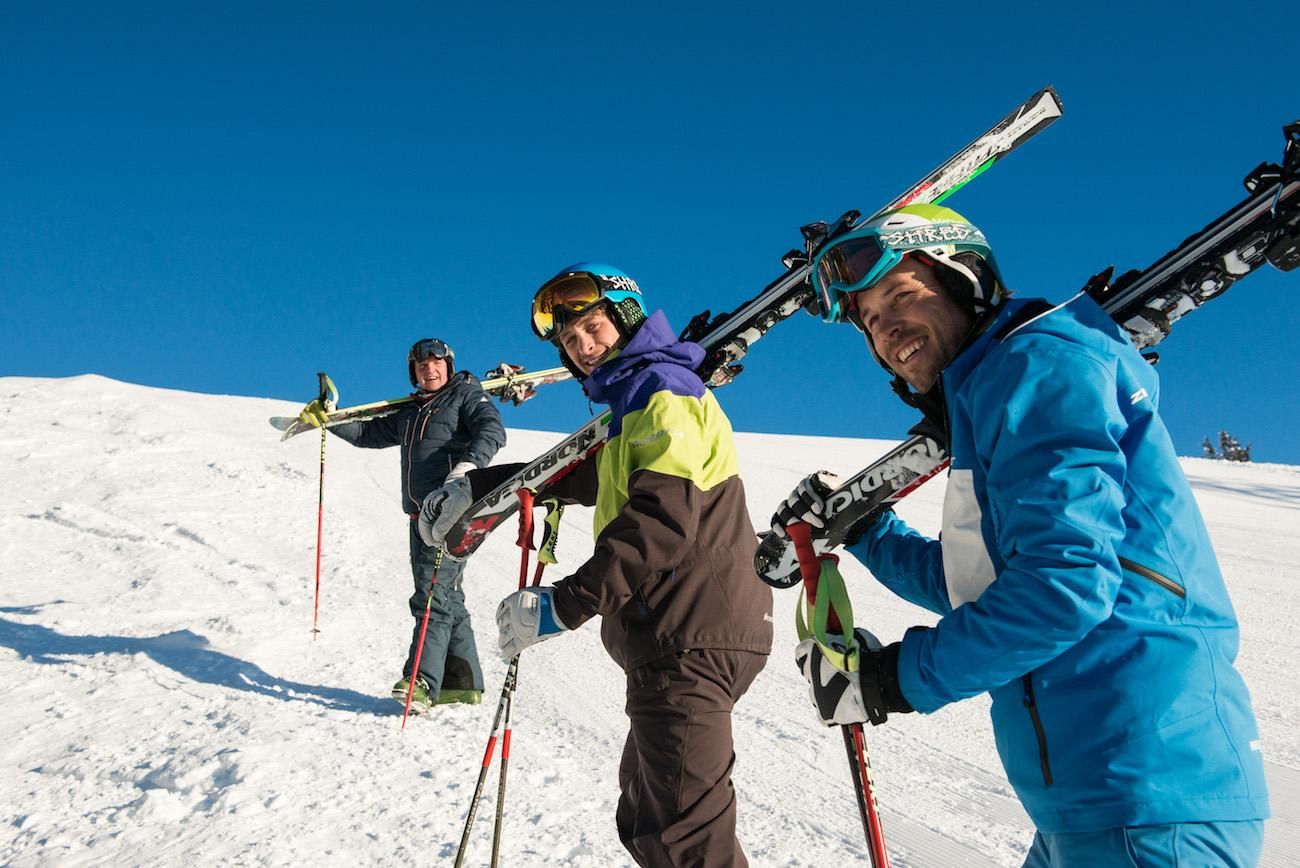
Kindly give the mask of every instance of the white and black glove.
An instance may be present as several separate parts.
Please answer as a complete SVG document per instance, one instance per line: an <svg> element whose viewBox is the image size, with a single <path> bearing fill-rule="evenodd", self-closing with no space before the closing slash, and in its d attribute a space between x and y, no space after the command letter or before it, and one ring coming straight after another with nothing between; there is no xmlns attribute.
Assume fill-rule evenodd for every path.
<svg viewBox="0 0 1300 868"><path fill-rule="evenodd" d="M796 650L796 663L810 687L810 696L820 722L825 726L858 724L870 721L874 726L885 722L889 712L901 713L914 711L899 689L897 671L900 642L883 648L874 635L860 628L853 631L858 647L856 652L858 663L857 671L848 672L836 666L826 654L826 649L811 637L800 642ZM840 637L832 637L833 651L843 659L845 648Z"/></svg>
<svg viewBox="0 0 1300 868"><path fill-rule="evenodd" d="M443 482L449 482L463 478L467 473L478 468L472 461L460 461L452 468Z"/></svg>
<svg viewBox="0 0 1300 868"><path fill-rule="evenodd" d="M828 471L819 471L802 479L785 501L772 516L771 525L773 533L782 540L789 538L785 527L796 521L802 521L815 528L824 528L825 498L841 486L842 480L835 474Z"/></svg>
<svg viewBox="0 0 1300 868"><path fill-rule="evenodd" d="M509 661L524 649L568 630L554 609L552 597L553 587L538 587L520 590L505 598L499 605L496 616L499 634L499 650L502 660Z"/></svg>
<svg viewBox="0 0 1300 868"><path fill-rule="evenodd" d="M446 535L454 524L473 503L472 487L468 478L463 474L454 478L449 476L443 486L429 493L423 501L418 518L418 533L426 546L437 547L444 545ZM473 465L469 464L469 469L473 469Z"/></svg>

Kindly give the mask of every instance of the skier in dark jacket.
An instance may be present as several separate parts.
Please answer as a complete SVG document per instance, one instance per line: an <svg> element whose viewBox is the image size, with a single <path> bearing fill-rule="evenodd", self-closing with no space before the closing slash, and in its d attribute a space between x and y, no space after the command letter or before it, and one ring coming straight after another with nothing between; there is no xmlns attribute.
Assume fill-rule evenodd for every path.
<svg viewBox="0 0 1300 868"><path fill-rule="evenodd" d="M415 590L408 603L415 622L402 679L392 687L393 698L405 704L410 685L421 623L427 604L430 615L411 701L412 711L427 711L433 704L481 702L483 680L462 585L464 564L445 557L438 563L437 550L421 541L416 523L422 500L448 480L461 478L471 469L485 467L507 440L498 411L472 374L455 371L453 350L440 339L424 339L414 344L407 355L410 383L417 388L413 401L391 415L333 426L326 430L357 446L371 449L401 445L401 503L410 520L409 548ZM302 420L319 425L323 410L315 400L302 411Z"/></svg>
<svg viewBox="0 0 1300 868"><path fill-rule="evenodd" d="M1238 645L1237 621L1202 518L1157 409L1158 379L1121 330L1084 292L1061 305L1009 298L983 233L948 208L917 204L886 215L819 250L811 268L828 321L850 321L864 333L871 354L895 376L895 391L927 415L952 455L940 541L924 538L891 513L854 532L849 549L889 590L942 616L934 629L916 628L883 650L870 634L802 641L796 654L824 724L883 723L889 714L935 711L946 704L988 692L998 751L1009 779L1038 830L1025 866L1051 868L1114 865L1252 866L1258 862L1268 805L1258 733L1246 685L1233 664ZM794 518L814 524L837 480L818 474L803 481L773 519L778 533Z"/></svg>
<svg viewBox="0 0 1300 868"><path fill-rule="evenodd" d="M594 460L541 493L594 506L595 551L587 562L553 586L519 591L502 602L497 615L503 659L600 615L602 643L627 675L626 706L630 727L619 771L621 793L615 822L624 845L641 866L739 866L748 864L735 834L736 807L731 772L734 761L730 713L766 662L772 641L771 594L751 569L756 539L747 510L729 420L694 371L704 356L699 345L677 341L661 311L647 318L638 287L626 274L607 266L581 263L563 271L536 293L532 323L538 336L557 343L563 363L582 381L591 400L610 405L613 414L606 443Z"/></svg>

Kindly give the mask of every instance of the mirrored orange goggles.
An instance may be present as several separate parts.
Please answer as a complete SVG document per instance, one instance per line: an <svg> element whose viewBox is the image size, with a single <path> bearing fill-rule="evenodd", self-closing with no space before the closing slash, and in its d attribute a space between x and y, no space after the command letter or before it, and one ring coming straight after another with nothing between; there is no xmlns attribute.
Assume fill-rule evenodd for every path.
<svg viewBox="0 0 1300 868"><path fill-rule="evenodd" d="M593 277L587 274L571 274L558 277L543 286L535 295L532 306L532 327L536 335L545 340L551 340L556 334L556 313L571 315L580 314L604 299L604 292Z"/></svg>

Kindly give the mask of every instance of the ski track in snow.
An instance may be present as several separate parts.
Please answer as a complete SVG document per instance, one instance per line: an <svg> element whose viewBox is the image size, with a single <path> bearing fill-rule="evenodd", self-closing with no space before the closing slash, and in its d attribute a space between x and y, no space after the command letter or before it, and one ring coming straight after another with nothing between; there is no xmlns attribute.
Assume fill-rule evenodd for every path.
<svg viewBox="0 0 1300 868"><path fill-rule="evenodd" d="M453 858L483 755L505 667L495 656L494 606L518 581L513 529L501 529L468 564L467 591L489 688L483 706L440 708L399 728L401 708L387 697L409 638L407 528L398 503L397 450L362 450L328 439L319 635L311 631L319 439L309 433L282 444L266 418L296 410L283 401L198 395L130 385L91 375L60 380L0 378L0 671L9 690L0 717L0 865L417 865ZM502 861L511 866L630 866L613 828L617 764L625 732L622 679L592 625L524 654L515 702ZM1264 866L1292 865L1300 848L1300 692L1295 676L1295 564L1300 562L1300 467L1184 460L1211 529L1242 623L1241 666L1251 686L1269 767L1274 819L1268 822ZM776 592L777 645L768 665L735 713L740 836L755 866L814 866L867 859L839 733L816 726L792 657L795 592ZM996 758L984 698L913 716L866 732L884 825L895 866L1018 866L1033 834ZM740 434L737 438L753 518L760 525L799 478L816 468L855 472L889 444L833 438ZM887 640L934 617L888 594L848 559L843 563L859 619ZM570 507L563 520L556 578L590 551L590 511ZM486 864L490 853L498 763L494 761L474 828L468 865ZM937 531L943 486L931 483L906 500L898 511L923 532ZM557 440L558 434L515 430L497 461L526 460Z"/></svg>

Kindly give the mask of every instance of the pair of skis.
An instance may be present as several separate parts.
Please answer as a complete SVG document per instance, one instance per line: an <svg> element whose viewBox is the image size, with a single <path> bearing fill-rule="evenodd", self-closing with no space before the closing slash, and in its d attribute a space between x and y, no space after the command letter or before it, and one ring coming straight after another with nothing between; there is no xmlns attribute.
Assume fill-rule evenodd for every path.
<svg viewBox="0 0 1300 868"><path fill-rule="evenodd" d="M521 367L502 363L499 367L487 372L480 384L484 391L504 402L509 401L517 405L531 398L538 387L572 378L572 374L564 366L530 372ZM372 419L392 414L414 400L413 394L396 398L332 410L326 414L322 427L327 428L355 421ZM276 416L269 419L271 426L283 432L282 441L318 427L295 417Z"/></svg>
<svg viewBox="0 0 1300 868"><path fill-rule="evenodd" d="M732 312L711 318L708 310L692 319L681 337L699 343L706 352L705 360L697 372L706 385L715 388L731 382L741 371L740 361L769 330L801 309L814 309L816 297L808 282L809 256L816 246L865 222L857 211L849 211L833 224L818 223L803 227L805 249L791 251L782 258L786 271L751 299ZM517 491L525 487L545 494L545 486L561 478L592 457L604 444L611 416L606 411L480 497L466 511L446 536L447 555L457 559L468 558L491 532L518 509ZM1033 95L985 133L871 217L914 203L939 203L1059 118L1062 112L1060 100L1050 86Z"/></svg>
<svg viewBox="0 0 1300 868"><path fill-rule="evenodd" d="M1287 272L1300 266L1300 120L1282 128L1286 142L1282 163L1262 163L1244 179L1249 195L1145 269L1130 271L1111 283L1112 268L1092 277L1084 289L1127 331L1136 347L1154 361L1158 356L1149 350L1165 339L1180 318L1226 291L1231 285L1268 264ZM840 547L848 537L947 467L949 459L944 445L919 426L913 436L852 477L825 498L824 530L814 544L819 554ZM792 587L801 580L794 547L769 531L762 534L754 569L763 580L777 588Z"/></svg>

